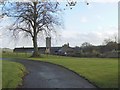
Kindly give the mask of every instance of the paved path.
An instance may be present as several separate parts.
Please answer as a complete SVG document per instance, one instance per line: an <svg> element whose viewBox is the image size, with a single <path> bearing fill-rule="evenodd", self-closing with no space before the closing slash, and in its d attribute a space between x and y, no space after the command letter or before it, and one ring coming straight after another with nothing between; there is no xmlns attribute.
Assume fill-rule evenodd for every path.
<svg viewBox="0 0 120 90"><path fill-rule="evenodd" d="M86 80L74 73L73 72L66 69L62 67L52 64L43 62L28 60L13 60L15 61L23 64L29 72L29 74L25 76L23 83L23 86L20 88L97 88L94 86Z"/></svg>

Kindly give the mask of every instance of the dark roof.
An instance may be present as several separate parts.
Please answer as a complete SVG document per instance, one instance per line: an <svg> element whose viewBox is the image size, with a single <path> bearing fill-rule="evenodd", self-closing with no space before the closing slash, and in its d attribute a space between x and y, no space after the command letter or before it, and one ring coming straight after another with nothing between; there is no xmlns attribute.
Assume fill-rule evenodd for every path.
<svg viewBox="0 0 120 90"><path fill-rule="evenodd" d="M16 49L33 49L33 47L21 47L19 48L13 48ZM58 48L63 48L61 47L51 47L51 49ZM45 47L38 47L38 49L43 49L47 47Z"/></svg>
<svg viewBox="0 0 120 90"><path fill-rule="evenodd" d="M33 50L33 48L31 47L22 47L18 48L14 48L14 51L18 51L29 50ZM51 47L51 50L57 50L61 49L61 47ZM45 51L46 47L38 47L38 49L44 49Z"/></svg>

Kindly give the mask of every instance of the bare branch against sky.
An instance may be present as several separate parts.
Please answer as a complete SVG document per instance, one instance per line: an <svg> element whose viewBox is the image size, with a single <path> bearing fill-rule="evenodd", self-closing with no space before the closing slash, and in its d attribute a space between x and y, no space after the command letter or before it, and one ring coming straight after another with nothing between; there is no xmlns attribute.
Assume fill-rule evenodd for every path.
<svg viewBox="0 0 120 90"><path fill-rule="evenodd" d="M46 36L49 36L50 38L50 32L56 29L55 28L55 27L63 25L61 23L61 21L59 17L59 12L61 12L61 11L58 5L58 2L52 2L48 0L45 1L47 2L35 1L37 2L30 1L32 2L10 2L6 3L3 9L3 12L2 13L6 15L8 17L10 17L14 19L15 21L13 25L8 29L12 31L14 36L19 36L21 32L26 34L27 32L27 36L28 35L32 38L33 42L34 50L33 56L39 56L37 41L38 36L40 32L45 32Z"/></svg>

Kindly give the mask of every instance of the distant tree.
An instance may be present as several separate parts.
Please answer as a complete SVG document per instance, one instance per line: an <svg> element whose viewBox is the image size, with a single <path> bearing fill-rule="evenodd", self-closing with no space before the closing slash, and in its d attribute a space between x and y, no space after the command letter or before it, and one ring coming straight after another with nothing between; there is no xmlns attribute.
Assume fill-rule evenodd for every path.
<svg viewBox="0 0 120 90"><path fill-rule="evenodd" d="M105 39L103 43L106 47L106 49L110 51L115 50L116 50L118 49L118 45L116 41L115 39L115 41L109 38L107 39Z"/></svg>
<svg viewBox="0 0 120 90"><path fill-rule="evenodd" d="M113 34L111 37L107 38L104 39L103 44L103 45L107 45L109 42L113 42L118 43L118 39L119 39L117 34Z"/></svg>
<svg viewBox="0 0 120 90"><path fill-rule="evenodd" d="M81 54L81 50L79 46L75 46L73 54L75 55L73 56L78 56L78 58Z"/></svg>
<svg viewBox="0 0 120 90"><path fill-rule="evenodd" d="M81 47L83 54L89 55L89 52L90 54L93 50L92 46L94 46L88 42L84 42L81 46Z"/></svg>
<svg viewBox="0 0 120 90"><path fill-rule="evenodd" d="M34 1L32 0L28 2L11 2L13 3L7 2L3 9L3 14L7 15L9 17L13 17L15 20L14 24L11 26L10 30L13 31L14 36L15 35L19 35L20 32L22 32L31 37L33 42L34 50L33 56L35 57L40 56L40 53L38 51L38 47L37 43L38 35L39 35L41 31L42 32L46 33L48 36L51 31L55 30L56 25L57 26L61 26L62 24L59 17L59 12L61 11L59 7L59 3L57 2L51 2L50 0L46 0L42 1L40 0L36 0Z"/></svg>
<svg viewBox="0 0 120 90"><path fill-rule="evenodd" d="M104 38L103 45L106 45L110 42L114 42L109 38L105 39Z"/></svg>
<svg viewBox="0 0 120 90"><path fill-rule="evenodd" d="M82 48L91 46L93 45L88 42L84 42L81 46Z"/></svg>
<svg viewBox="0 0 120 90"><path fill-rule="evenodd" d="M104 45L108 45L117 44L116 38L115 36L115 40L109 39L111 38L105 39L104 39L103 43Z"/></svg>
<svg viewBox="0 0 120 90"><path fill-rule="evenodd" d="M69 43L65 44L61 47L67 47L68 48L69 47Z"/></svg>

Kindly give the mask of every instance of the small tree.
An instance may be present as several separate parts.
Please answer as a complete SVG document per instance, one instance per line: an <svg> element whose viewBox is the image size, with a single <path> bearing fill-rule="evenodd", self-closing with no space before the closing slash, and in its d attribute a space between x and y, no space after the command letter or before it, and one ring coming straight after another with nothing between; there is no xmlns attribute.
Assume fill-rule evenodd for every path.
<svg viewBox="0 0 120 90"><path fill-rule="evenodd" d="M104 39L103 44L103 45L107 45L109 42L113 42L109 37L108 39Z"/></svg>
<svg viewBox="0 0 120 90"><path fill-rule="evenodd" d="M115 39L115 41L109 38L108 39L104 39L103 45L104 44L106 48L106 49L110 51L115 50L115 52L118 48L118 45L116 41Z"/></svg>
<svg viewBox="0 0 120 90"><path fill-rule="evenodd" d="M93 46L88 42L84 42L81 47L84 48L84 47L88 47Z"/></svg>

